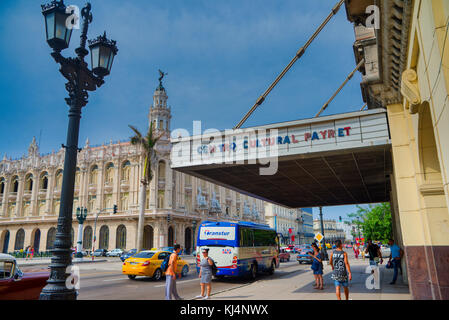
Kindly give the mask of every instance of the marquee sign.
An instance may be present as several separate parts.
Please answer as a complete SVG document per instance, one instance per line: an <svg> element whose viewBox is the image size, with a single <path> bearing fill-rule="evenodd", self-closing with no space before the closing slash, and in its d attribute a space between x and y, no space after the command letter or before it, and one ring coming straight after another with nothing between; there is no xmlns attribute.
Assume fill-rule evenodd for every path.
<svg viewBox="0 0 449 320"><path fill-rule="evenodd" d="M201 165L216 164L227 164L240 163L248 161L253 163L268 158L289 156L349 148L365 147L390 143L386 113L384 109L374 109L368 111L356 112L274 124L251 128L220 131L181 138L172 138L173 145L171 155L172 169Z"/></svg>

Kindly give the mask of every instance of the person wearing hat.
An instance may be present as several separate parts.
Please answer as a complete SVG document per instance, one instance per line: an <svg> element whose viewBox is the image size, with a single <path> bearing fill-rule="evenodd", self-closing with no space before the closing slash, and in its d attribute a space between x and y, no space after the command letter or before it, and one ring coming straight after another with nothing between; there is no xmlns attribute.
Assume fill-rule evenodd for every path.
<svg viewBox="0 0 449 320"><path fill-rule="evenodd" d="M200 298L204 300L209 298L211 291L211 281L213 272L212 271L212 266L214 262L208 255L209 249L205 247L202 251L203 258L200 263L200 270L199 274L201 289L201 295L200 295L195 298ZM207 285L207 294L205 297L205 288Z"/></svg>

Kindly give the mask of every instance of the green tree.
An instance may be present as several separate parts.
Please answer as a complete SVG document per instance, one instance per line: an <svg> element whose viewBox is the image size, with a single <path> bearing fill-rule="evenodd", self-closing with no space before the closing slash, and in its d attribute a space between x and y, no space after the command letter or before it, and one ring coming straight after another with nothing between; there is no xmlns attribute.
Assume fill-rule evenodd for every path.
<svg viewBox="0 0 449 320"><path fill-rule="evenodd" d="M360 229L366 239L370 239L378 241L387 242L392 236L392 221L390 203L381 203L374 205L370 205L366 208L357 205L357 212L355 213L348 214L349 218L354 218L353 223L357 225Z"/></svg>

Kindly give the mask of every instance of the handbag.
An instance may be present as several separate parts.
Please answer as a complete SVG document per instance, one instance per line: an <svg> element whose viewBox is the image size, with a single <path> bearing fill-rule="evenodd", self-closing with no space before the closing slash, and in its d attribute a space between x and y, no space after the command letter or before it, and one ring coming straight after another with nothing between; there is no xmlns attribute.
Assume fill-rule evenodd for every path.
<svg viewBox="0 0 449 320"><path fill-rule="evenodd" d="M393 268L393 264L391 260L387 262L389 263L386 264L386 268L388 269L392 269Z"/></svg>

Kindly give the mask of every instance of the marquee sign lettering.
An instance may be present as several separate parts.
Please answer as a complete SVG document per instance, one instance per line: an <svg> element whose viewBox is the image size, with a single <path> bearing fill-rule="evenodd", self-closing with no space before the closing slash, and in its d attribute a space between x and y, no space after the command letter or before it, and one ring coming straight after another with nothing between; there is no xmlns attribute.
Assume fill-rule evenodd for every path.
<svg viewBox="0 0 449 320"><path fill-rule="evenodd" d="M273 137L262 139L244 140L241 147L246 150L250 148L266 147L275 145L296 144L300 142L298 135L290 134L292 135ZM345 127L337 128L336 130L332 129L308 132L304 133L304 141L310 141L327 139L349 136L351 128L349 125ZM217 145L202 145L198 146L197 151L200 154L212 154L216 152L222 152L237 151L238 147L236 143L232 142L233 143L225 143Z"/></svg>

